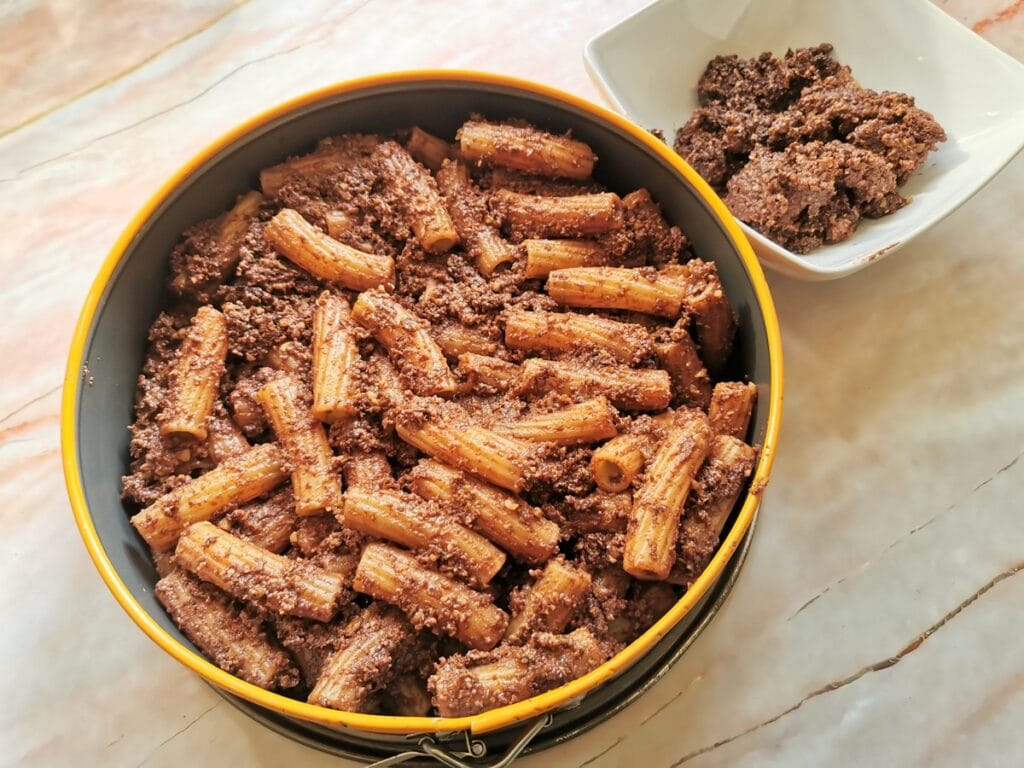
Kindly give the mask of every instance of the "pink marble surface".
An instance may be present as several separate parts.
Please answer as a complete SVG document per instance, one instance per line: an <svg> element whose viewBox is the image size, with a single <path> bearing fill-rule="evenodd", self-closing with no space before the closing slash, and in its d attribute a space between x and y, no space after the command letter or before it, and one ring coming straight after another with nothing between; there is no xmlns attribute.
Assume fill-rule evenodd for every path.
<svg viewBox="0 0 1024 768"><path fill-rule="evenodd" d="M813 286L771 276L788 354L784 440L753 552L729 606L665 680L620 716L556 751L524 760L524 765L1000 765L1024 763L1024 655L1021 651L1024 545L1019 522L1024 466L1024 253L1018 231L1024 200L1024 161L1018 158L972 201L892 259L844 281ZM643 3L601 1L414 4L391 1L122 3L15 0L0 7L0 219L7 222L0 246L0 361L0 673L6 684L0 714L0 765L326 765L340 762L286 741L244 718L147 640L112 601L79 542L63 491L57 435L59 387L73 322L100 260L141 202L190 155L245 117L315 86L372 72L417 67L478 68L532 78L596 99L579 59L584 41ZM939 5L1012 54L1024 59L1024 3L1007 0L937 0Z"/></svg>

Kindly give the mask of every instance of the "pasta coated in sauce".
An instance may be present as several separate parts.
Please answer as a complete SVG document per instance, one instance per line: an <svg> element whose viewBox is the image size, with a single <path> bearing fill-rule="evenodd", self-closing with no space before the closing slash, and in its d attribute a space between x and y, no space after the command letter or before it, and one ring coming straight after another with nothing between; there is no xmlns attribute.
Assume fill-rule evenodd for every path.
<svg viewBox="0 0 1024 768"><path fill-rule="evenodd" d="M755 450L746 444L757 387L726 380L736 323L714 265L696 258L646 190L606 190L590 176L601 161L587 143L515 120L496 123L474 115L457 134L442 138L418 127L392 135L347 135L323 140L313 151L263 170L260 190L246 193L229 212L188 229L172 257L171 301L154 323L139 385L124 498L137 509L131 520L166 569L157 593L184 633L218 664L249 681L326 707L396 715L468 715L533 696L591 671L650 626L706 566L754 464Z"/></svg>

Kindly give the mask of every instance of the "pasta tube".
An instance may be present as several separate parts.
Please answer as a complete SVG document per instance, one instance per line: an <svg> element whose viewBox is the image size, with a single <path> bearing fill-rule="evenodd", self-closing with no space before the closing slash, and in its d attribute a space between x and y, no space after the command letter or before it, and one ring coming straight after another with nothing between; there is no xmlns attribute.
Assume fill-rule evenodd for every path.
<svg viewBox="0 0 1024 768"><path fill-rule="evenodd" d="M404 207L410 219L413 232L422 247L429 253L438 254L446 252L460 241L454 224L441 198L435 181L425 169L416 162L402 146L392 141L381 143L375 150L373 158L394 198Z"/></svg>
<svg viewBox="0 0 1024 768"><path fill-rule="evenodd" d="M403 648L412 641L415 632L399 612L390 607L374 604L353 618L344 626L337 649L329 656L322 666L315 685L308 698L310 703L339 710L355 712L360 711L370 693L380 689Z"/></svg>
<svg viewBox="0 0 1024 768"><path fill-rule="evenodd" d="M624 570L640 580L663 580L668 576L674 562L680 517L694 477L701 466L710 448L713 434L704 414L697 410L679 411L674 423L666 428L665 434L648 468L643 482L634 497L634 503L627 530L623 561Z"/></svg>
<svg viewBox="0 0 1024 768"><path fill-rule="evenodd" d="M442 717L462 717L514 703L567 683L590 672L605 661L607 654L588 629L580 628L567 635L539 634L534 636L529 645L505 645L490 653L471 653L461 656L451 656L441 661L428 683L434 693L433 703Z"/></svg>
<svg viewBox="0 0 1024 768"><path fill-rule="evenodd" d="M653 369L635 369L624 366L588 366L566 361L552 361L532 358L525 361L521 366L519 390L522 394L541 395L551 391L575 397L592 397L603 394L615 407L626 410L661 410L669 405L671 394L670 378L665 371Z"/></svg>
<svg viewBox="0 0 1024 768"><path fill-rule="evenodd" d="M746 436L758 389L753 383L721 382L714 387L709 410L709 419L714 430L718 434L731 436L742 441Z"/></svg>
<svg viewBox="0 0 1024 768"><path fill-rule="evenodd" d="M627 433L613 438L596 449L592 455L591 464L592 475L599 488L610 493L622 492L629 488L642 469L649 457L651 446L651 436L644 434Z"/></svg>
<svg viewBox="0 0 1024 768"><path fill-rule="evenodd" d="M227 324L225 317L218 311L208 306L201 306L196 312L189 330L177 354L170 378L168 402L160 418L160 431L162 435L184 434L203 441L207 438L207 423L212 413L224 369L228 349Z"/></svg>
<svg viewBox="0 0 1024 768"><path fill-rule="evenodd" d="M192 523L216 518L228 510L257 498L278 486L287 475L281 450L275 444L261 444L253 447L243 454L223 462L210 472L190 480L161 497L131 518L133 525L154 551L161 552L173 548L182 530Z"/></svg>
<svg viewBox="0 0 1024 768"><path fill-rule="evenodd" d="M499 188L491 193L490 203L493 210L502 217L512 232L524 234L528 238L583 238L602 234L623 227L623 213L621 199L615 193L603 193L547 197L522 194Z"/></svg>
<svg viewBox="0 0 1024 768"><path fill-rule="evenodd" d="M461 574L465 574L481 586L486 586L505 563L505 555L485 538L460 524L452 517L445 514L439 506L426 501L415 495L396 490L350 488L345 495L344 525L373 537L384 539L409 548L429 552Z"/></svg>
<svg viewBox="0 0 1024 768"><path fill-rule="evenodd" d="M588 572L571 566L558 559L551 559L540 576L521 600L518 609L514 609L505 636L508 641L515 643L523 643L536 631L559 633L564 629L573 613L583 600L591 586L591 577Z"/></svg>
<svg viewBox="0 0 1024 768"><path fill-rule="evenodd" d="M623 362L635 364L652 354L653 348L653 339L649 331L641 326L595 315L586 315L573 312L564 313L537 311L513 310L506 315L505 330L505 342L511 348L531 351L550 352L569 352L577 350L581 346L589 346L607 351Z"/></svg>
<svg viewBox="0 0 1024 768"><path fill-rule="evenodd" d="M686 329L678 326L668 331L668 338L657 342L654 346L655 353L660 364L669 374L672 379L673 404L699 408L706 411L711 401L711 380L700 358L695 344Z"/></svg>
<svg viewBox="0 0 1024 768"><path fill-rule="evenodd" d="M598 491L583 497L567 496L561 506L562 513L566 519L566 526L572 535L592 533L604 533L625 532L632 507L632 496L629 492L611 493Z"/></svg>
<svg viewBox="0 0 1024 768"><path fill-rule="evenodd" d="M346 488L359 488L369 490L394 486L394 480L391 474L391 467L386 454L379 451L352 454L347 460L344 466L343 472Z"/></svg>
<svg viewBox="0 0 1024 768"><path fill-rule="evenodd" d="M462 156L469 162L500 166L528 174L559 178L586 179L591 175L596 157L588 145L565 136L559 136L531 127L492 123L470 120L459 129L457 136Z"/></svg>
<svg viewBox="0 0 1024 768"><path fill-rule="evenodd" d="M577 267L604 266L609 265L609 259L603 247L596 242L584 240L572 240L526 239L522 244L526 254L525 276L530 279L545 277L553 271L561 269Z"/></svg>
<svg viewBox="0 0 1024 768"><path fill-rule="evenodd" d="M312 153L288 159L281 163L264 169L260 172L260 182L263 193L269 197L276 197L278 192L292 180L329 175L337 172L361 156L368 156L380 141L378 136L370 134L349 134L341 137L333 137L322 141Z"/></svg>
<svg viewBox="0 0 1024 768"><path fill-rule="evenodd" d="M423 566L409 553L381 543L370 543L365 547L357 569L353 585L356 590L397 606L417 629L429 628L433 633L452 636L474 649L489 650L499 642L508 624L508 615L495 606L490 596L473 590L459 582Z"/></svg>
<svg viewBox="0 0 1024 768"><path fill-rule="evenodd" d="M193 643L221 669L253 684L266 689L285 689L294 687L299 681L298 671L284 651L267 634L257 619L232 603L224 593L179 569L175 569L157 582L153 592L176 624Z"/></svg>
<svg viewBox="0 0 1024 768"><path fill-rule="evenodd" d="M737 326L736 319L722 285L715 264L695 259L684 265L686 271L685 286L686 293L685 304L692 315L702 359L712 374L717 374L725 368L731 353Z"/></svg>
<svg viewBox="0 0 1024 768"><path fill-rule="evenodd" d="M495 391L504 391L515 385L520 376L519 366L498 358L469 352L461 354L459 358L459 368L467 377L471 385L475 390L481 384Z"/></svg>
<svg viewBox="0 0 1024 768"><path fill-rule="evenodd" d="M421 395L450 394L456 390L456 383L442 351L429 332L427 323L401 306L397 301L382 292L368 291L360 295L353 308L352 319L369 330L380 343L387 349L389 356L416 393Z"/></svg>
<svg viewBox="0 0 1024 768"><path fill-rule="evenodd" d="M600 396L550 412L528 416L513 422L493 425L494 431L522 440L533 442L549 442L561 445L572 445L595 442L613 437L617 434L617 413L605 397Z"/></svg>
<svg viewBox="0 0 1024 768"><path fill-rule="evenodd" d="M469 520L471 527L515 557L534 564L543 563L556 552L560 535L559 526L521 499L498 489L459 470L432 459L422 460L407 476L410 489L422 498L439 502L457 511L458 515Z"/></svg>
<svg viewBox="0 0 1024 768"><path fill-rule="evenodd" d="M478 476L500 487L517 492L523 489L526 482L525 469L533 457L532 450L522 443L471 422L458 407L441 401L421 398L399 407L395 417L396 430L401 439L429 455L449 465Z"/></svg>
<svg viewBox="0 0 1024 768"><path fill-rule="evenodd" d="M318 298L313 320L312 355L313 400L312 415L319 420L331 422L355 415L357 410L355 401L359 393L356 378L356 365L359 358L358 345L352 329L348 304L342 297L325 291Z"/></svg>
<svg viewBox="0 0 1024 768"><path fill-rule="evenodd" d="M722 531L742 492L746 481L754 469L756 450L735 437L720 434L714 438L710 452L696 479L693 492L688 499L680 528L679 556L667 580L688 587L706 566L717 549Z"/></svg>
<svg viewBox="0 0 1024 768"><path fill-rule="evenodd" d="M296 513L302 516L341 510L342 504L340 480L333 466L333 454L322 424L311 416L301 385L293 377L282 375L265 384L257 393L256 397L264 409L290 465Z"/></svg>
<svg viewBox="0 0 1024 768"><path fill-rule="evenodd" d="M213 584L236 598L273 612L326 622L331 620L337 612L344 589L343 577L306 562L274 554L222 530L207 521L190 525L179 539L175 553L175 562L201 579Z"/></svg>
<svg viewBox="0 0 1024 768"><path fill-rule="evenodd" d="M683 304L685 288L680 282L661 276L648 268L581 267L553 271L548 275L546 290L553 299L566 306L625 310L671 318L678 317Z"/></svg>
<svg viewBox="0 0 1024 768"><path fill-rule="evenodd" d="M496 228L489 223L489 215L482 196L472 184L466 164L456 161L448 161L443 164L437 175L437 182L458 233L478 271L489 276L501 265L513 261L517 254L516 248L504 240Z"/></svg>
<svg viewBox="0 0 1024 768"><path fill-rule="evenodd" d="M417 126L413 126L406 144L406 149L414 159L435 173L440 169L444 160L455 156L455 148L446 141L425 131Z"/></svg>
<svg viewBox="0 0 1024 768"><path fill-rule="evenodd" d="M316 277L353 290L362 291L377 287L393 288L395 273L394 260L389 256L363 252L335 240L309 223L295 210L284 208L265 227L264 234L268 243L283 256Z"/></svg>
<svg viewBox="0 0 1024 768"><path fill-rule="evenodd" d="M464 354L491 355L498 349L496 344L478 331L455 323L436 326L432 329L433 337L446 356L450 358L457 358Z"/></svg>

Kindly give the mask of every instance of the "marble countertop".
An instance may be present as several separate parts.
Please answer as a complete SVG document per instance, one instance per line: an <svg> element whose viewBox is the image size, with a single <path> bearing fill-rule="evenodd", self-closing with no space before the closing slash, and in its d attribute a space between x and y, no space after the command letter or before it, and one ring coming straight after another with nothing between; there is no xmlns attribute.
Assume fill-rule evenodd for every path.
<svg viewBox="0 0 1024 768"><path fill-rule="evenodd" d="M749 560L725 608L664 680L624 712L568 745L522 760L523 766L1024 765L1024 575L1024 414L1024 243L1018 230L1024 205L1024 158L1019 157L969 203L897 254L861 273L834 283L808 284L768 275L779 310L786 352L786 408L780 450ZM183 161L241 119L315 86L372 72L417 67L477 68L540 80L597 100L580 61L584 41L642 4L634 0L417 4L389 1L155 0L143 4L122 0L15 0L0 5L0 217L6 223L0 247L0 581L0 766L348 765L289 741L248 720L138 631L109 595L80 543L64 492L58 441L59 388L71 330L88 286L107 250L138 206ZM1024 4L1019 0L937 0L938 4L1013 55L1024 59Z"/></svg>

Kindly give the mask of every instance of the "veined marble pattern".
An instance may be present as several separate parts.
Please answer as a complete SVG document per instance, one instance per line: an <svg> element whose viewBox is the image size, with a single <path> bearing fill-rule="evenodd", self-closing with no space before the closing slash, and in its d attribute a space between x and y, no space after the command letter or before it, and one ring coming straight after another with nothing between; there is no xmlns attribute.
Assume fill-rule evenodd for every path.
<svg viewBox="0 0 1024 768"><path fill-rule="evenodd" d="M804 284L769 275L783 326L787 381L782 444L750 558L727 606L667 677L629 709L572 743L521 761L524 766L1017 765L1024 763L1024 650L1024 576L1024 492L1024 248L1018 230L1024 205L1024 160L1017 159L967 205L889 260L834 284ZM185 159L229 127L275 102L330 82L372 72L417 67L478 68L528 77L597 99L579 58L584 41L643 3L599 1L414 4L387 1L125 3L114 0L11 0L0 4L0 171L0 301L6 313L0 336L0 674L5 682L0 717L0 765L346 765L284 739L247 720L142 635L111 599L81 545L64 496L57 437L59 386L73 323L99 262L137 207ZM1019 0L935 0L940 6L1013 55L1024 58L1024 3Z"/></svg>

